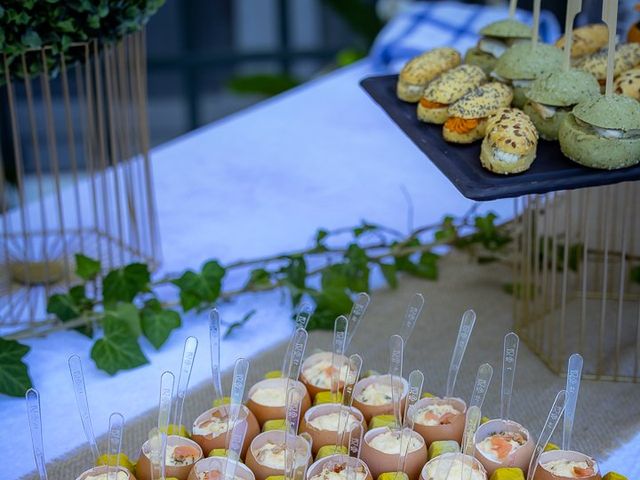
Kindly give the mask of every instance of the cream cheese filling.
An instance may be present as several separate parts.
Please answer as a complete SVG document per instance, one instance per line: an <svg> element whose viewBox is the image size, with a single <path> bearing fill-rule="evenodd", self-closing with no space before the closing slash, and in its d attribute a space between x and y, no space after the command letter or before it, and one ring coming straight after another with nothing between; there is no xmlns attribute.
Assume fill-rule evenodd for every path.
<svg viewBox="0 0 640 480"><path fill-rule="evenodd" d="M340 465L334 465L330 467L325 466L320 474L310 477L310 480L347 480L349 472L351 474L350 478L356 480L364 480L367 476L365 469L360 465L354 468L349 466L350 471L348 472L345 463Z"/></svg>
<svg viewBox="0 0 640 480"><path fill-rule="evenodd" d="M592 475L591 473L587 475L581 475L575 471L585 470L593 469L594 474L597 472L596 465L591 465L585 461L563 460L556 460L540 464L544 469L556 475L569 478L583 478Z"/></svg>
<svg viewBox="0 0 640 480"><path fill-rule="evenodd" d="M581 120L576 117L574 117L579 125L586 128L591 130L597 135L609 139L627 139L640 138L640 129L629 129L631 130L614 129L599 127L590 124Z"/></svg>
<svg viewBox="0 0 640 480"><path fill-rule="evenodd" d="M407 448L406 442L409 440L409 447L407 451L410 453L421 448L422 444L420 440L415 436L406 434L402 440L401 437L401 431L389 431L379 434L369 441L369 445L373 448L381 452L394 455L399 455L401 450L401 441L403 451Z"/></svg>

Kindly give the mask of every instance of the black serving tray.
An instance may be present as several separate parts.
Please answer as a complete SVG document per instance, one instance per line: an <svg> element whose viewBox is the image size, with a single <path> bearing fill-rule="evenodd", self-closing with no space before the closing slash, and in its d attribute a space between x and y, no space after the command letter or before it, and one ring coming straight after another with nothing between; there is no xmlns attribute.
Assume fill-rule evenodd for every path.
<svg viewBox="0 0 640 480"><path fill-rule="evenodd" d="M447 143L442 136L442 127L418 122L416 115L416 105L400 101L396 95L397 75L372 76L361 81L361 86L401 129L428 157L465 197L475 200L490 200L563 190L605 185L640 179L640 165L618 170L607 171L587 168L573 162L563 155L557 142L539 141L536 158L530 169L520 174L512 175L497 175L483 168L480 162L480 141L470 145L459 145Z"/></svg>

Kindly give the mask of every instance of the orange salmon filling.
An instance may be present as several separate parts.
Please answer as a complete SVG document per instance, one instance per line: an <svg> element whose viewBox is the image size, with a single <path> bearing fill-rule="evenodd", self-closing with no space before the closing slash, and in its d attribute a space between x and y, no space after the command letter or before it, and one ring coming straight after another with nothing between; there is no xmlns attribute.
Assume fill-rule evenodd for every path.
<svg viewBox="0 0 640 480"><path fill-rule="evenodd" d="M573 466L574 474L579 478L592 476L595 472L595 470L591 467L584 468L576 466L574 468Z"/></svg>
<svg viewBox="0 0 640 480"><path fill-rule="evenodd" d="M423 97L424 98L421 98L419 103L422 107L430 109L441 108L447 107L447 104L431 101Z"/></svg>
<svg viewBox="0 0 640 480"><path fill-rule="evenodd" d="M462 134L466 133L472 130L478 126L480 119L464 119L457 117L451 117L445 122L444 127L451 131L453 131Z"/></svg>

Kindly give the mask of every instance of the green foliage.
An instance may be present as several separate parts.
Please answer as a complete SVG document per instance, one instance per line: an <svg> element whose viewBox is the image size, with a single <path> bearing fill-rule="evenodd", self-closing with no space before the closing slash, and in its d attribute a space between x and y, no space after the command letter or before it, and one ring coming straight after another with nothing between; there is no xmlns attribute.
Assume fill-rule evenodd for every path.
<svg viewBox="0 0 640 480"><path fill-rule="evenodd" d="M164 344L173 330L181 326L181 319L179 313L170 309L165 309L157 299L150 299L145 304L141 312L141 328L144 335L157 350Z"/></svg>
<svg viewBox="0 0 640 480"><path fill-rule="evenodd" d="M103 281L103 292L104 302L106 306L113 305L118 302L131 302L139 293L148 291L150 279L150 273L147 265L139 263L134 263L128 265L123 268L112 270L107 274Z"/></svg>
<svg viewBox="0 0 640 480"><path fill-rule="evenodd" d="M27 70L31 75L38 75L43 69L42 59L38 52L28 52L46 45L49 49L46 66L50 74L55 74L59 68L62 54L68 64L84 57L83 49L73 49L71 44L98 39L103 42L112 42L127 34L141 29L163 4L165 0L132 0L124 2L120 0L22 0L3 3L0 12L0 52L7 55L11 77L23 77L23 70L20 55L26 52ZM5 82L4 62L0 62L0 84Z"/></svg>
<svg viewBox="0 0 640 480"><path fill-rule="evenodd" d="M220 293L222 285L222 280L225 274L225 269L216 261L209 261L204 264L199 273L194 272L190 270L185 271L180 278L172 281L180 290L180 300L183 310L187 312L193 309L199 309L203 308L207 305L215 303Z"/></svg>
<svg viewBox="0 0 640 480"><path fill-rule="evenodd" d="M95 343L91 351L91 357L95 362L97 367L112 375L121 370L126 370L135 368L149 362L142 352L138 343L136 334L127 320L117 315L107 314L102 321L104 336Z"/></svg>
<svg viewBox="0 0 640 480"><path fill-rule="evenodd" d="M99 273L101 269L101 263L98 261L82 254L75 254L76 266L76 274L84 280L92 280L96 278Z"/></svg>
<svg viewBox="0 0 640 480"><path fill-rule="evenodd" d="M258 74L256 75L236 76L229 81L227 86L232 92L240 94L254 94L268 96L273 96L300 85L301 81L294 77L284 74Z"/></svg>
<svg viewBox="0 0 640 480"><path fill-rule="evenodd" d="M383 26L382 22L378 17L375 10L375 2L364 0L323 0L323 3L333 9L354 32L362 36L366 43L366 47L370 46Z"/></svg>
<svg viewBox="0 0 640 480"><path fill-rule="evenodd" d="M244 315L242 319L236 322L231 323L228 327L225 333L223 338L226 339L230 337L236 330L242 327L256 314L256 310L252 308L248 313Z"/></svg>
<svg viewBox="0 0 640 480"><path fill-rule="evenodd" d="M31 348L16 341L0 338L0 392L10 396L21 397L32 386L27 367L22 359L29 351Z"/></svg>

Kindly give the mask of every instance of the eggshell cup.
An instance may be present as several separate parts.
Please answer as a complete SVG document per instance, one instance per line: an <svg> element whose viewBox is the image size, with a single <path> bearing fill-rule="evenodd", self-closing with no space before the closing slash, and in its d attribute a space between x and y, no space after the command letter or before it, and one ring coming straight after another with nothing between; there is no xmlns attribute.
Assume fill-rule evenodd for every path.
<svg viewBox="0 0 640 480"><path fill-rule="evenodd" d="M601 480L601 476L597 462L591 457L585 454L576 451L558 450L553 450L551 451L544 452L540 455L538 464L535 470L534 480L562 480L571 479L572 477L559 476L550 472L541 466L543 464L551 461L558 460L587 461L593 463L595 472L593 475L585 477L579 477L583 480Z"/></svg>
<svg viewBox="0 0 640 480"><path fill-rule="evenodd" d="M265 480L268 476L284 475L284 469L277 469L259 463L256 456L256 452L263 446L269 442L276 443L284 443L285 437L285 431L271 430L260 434L254 438L248 450L245 462L247 466L254 474L256 480ZM307 464L311 464L312 456L309 443L302 437L298 435L296 442L296 451L304 451L307 458Z"/></svg>
<svg viewBox="0 0 640 480"><path fill-rule="evenodd" d="M272 379L266 379L258 382L249 390L246 405L256 417L260 427L268 420L281 419L285 418L285 405L279 406L268 406L255 402L252 398L253 394L260 388L276 388L280 387L284 390L286 387L287 378L274 378ZM302 396L301 415L308 410L311 405L310 395L304 385L300 381L295 381L296 387Z"/></svg>
<svg viewBox="0 0 640 480"><path fill-rule="evenodd" d="M429 445L436 441L452 440L461 443L465 425L466 404L461 398L448 398L431 397L420 399L414 406L413 411L417 413L422 409L432 404L450 404L462 413L455 415L450 424L429 426L421 424L416 421L414 424L414 429L425 441Z"/></svg>
<svg viewBox="0 0 640 480"><path fill-rule="evenodd" d="M103 474L107 474L109 467L105 465L100 466L95 466L84 472L79 476L78 476L76 480L83 480L89 476L95 476ZM118 471L125 472L128 476L128 480L136 480L134 476L130 471L123 467L118 467Z"/></svg>
<svg viewBox="0 0 640 480"><path fill-rule="evenodd" d="M306 479L308 480L317 475L321 475L324 468L327 467L331 468L336 465L348 464L355 467L360 466L364 467L366 474L365 480L374 480L368 466L364 461L358 458L340 454L336 454L328 456L316 461L307 469Z"/></svg>
<svg viewBox="0 0 640 480"><path fill-rule="evenodd" d="M382 452L372 447L369 443L377 436L390 430L386 427L380 427L368 431L364 436L364 440L361 447L361 458L368 466L374 478L385 472L397 472L399 454L390 454ZM412 431L411 433L413 438L417 438L421 444L420 448L407 454L405 464L404 471L410 480L417 480L423 467L427 460L427 449L424 440L417 433Z"/></svg>
<svg viewBox="0 0 640 480"><path fill-rule="evenodd" d="M474 437L475 452L474 456L480 461L487 471L488 475L491 476L495 470L501 467L516 467L522 469L526 475L528 470L528 466L535 448L534 440L528 430L516 422L499 419L493 419L479 426ZM483 452L478 448L478 444L492 434L500 432L518 432L523 434L527 440L525 444L518 448L507 456L502 462L498 462L485 456Z"/></svg>
<svg viewBox="0 0 640 480"><path fill-rule="evenodd" d="M241 457L244 458L251 442L260 432L260 427L255 416L247 407L243 405L240 412L238 422L243 422L247 424L247 429L242 448ZM206 435L193 433L191 437L194 441L200 445L205 455L214 449L226 448L226 442L227 432L223 432L218 434L211 433ZM192 432L199 425L215 416L222 418L228 418L230 406L226 404L208 410L196 418L192 428Z"/></svg>
<svg viewBox="0 0 640 480"><path fill-rule="evenodd" d="M188 480L198 480L198 475L201 474L213 471L217 471L221 474L220 478L223 478L224 473L228 459L227 457L208 457L200 460L195 464L188 476ZM241 478L243 480L255 480L255 477L252 471L245 465L240 462L236 463L235 477Z"/></svg>
<svg viewBox="0 0 640 480"><path fill-rule="evenodd" d="M312 407L305 413L301 421L300 428L301 433L307 432L310 436L312 440L312 449L314 457L321 447L327 445L336 445L338 440L337 438L338 434L337 431L329 430L320 430L310 424L311 421L320 416L329 414L339 412L341 408L341 404L332 403L334 404L323 404ZM350 412L360 422L364 433L366 430L366 424L362 413L354 407L351 407ZM346 447L348 443L349 430L345 431L342 444Z"/></svg>
<svg viewBox="0 0 640 480"><path fill-rule="evenodd" d="M362 379L355 385L353 395L353 406L359 410L363 415L366 422L368 423L374 416L393 413L393 406L391 402L383 405L370 405L362 402L358 399L362 391L369 385L377 383L384 383L389 384L389 374L385 375L375 375ZM401 411L404 411L404 406L408 390L408 382L403 378L401 379L396 379L393 386L402 386Z"/></svg>
<svg viewBox="0 0 640 480"><path fill-rule="evenodd" d="M472 468L479 470L483 474L485 479L489 478L484 467L476 458L466 455L459 453L445 453L434 458L425 464L421 471L420 476L420 480L429 480L427 473L430 465L437 463L442 460L452 457L455 459L455 457L460 457L472 460L473 462Z"/></svg>
<svg viewBox="0 0 640 480"><path fill-rule="evenodd" d="M312 384L305 374L306 371L312 366L322 361L327 361L331 362L333 358L333 352L319 352L309 356L303 363L301 368L300 381L304 384L308 391L311 399L313 400L318 393L324 391L329 391L330 388L316 386ZM341 354L338 358L342 360L341 366L349 363L349 358ZM344 385L344 378L341 378L339 384L341 390Z"/></svg>
<svg viewBox="0 0 640 480"><path fill-rule="evenodd" d="M167 438L167 446L187 445L194 446L199 451L199 455L194 463L187 465L165 465L165 477L174 477L180 480L187 480L190 472L196 462L203 458L203 453L201 448L195 441L176 435L169 435ZM148 455L149 448L147 440L142 446L139 458L136 467L136 475L139 480L151 480L152 476L150 459Z"/></svg>

